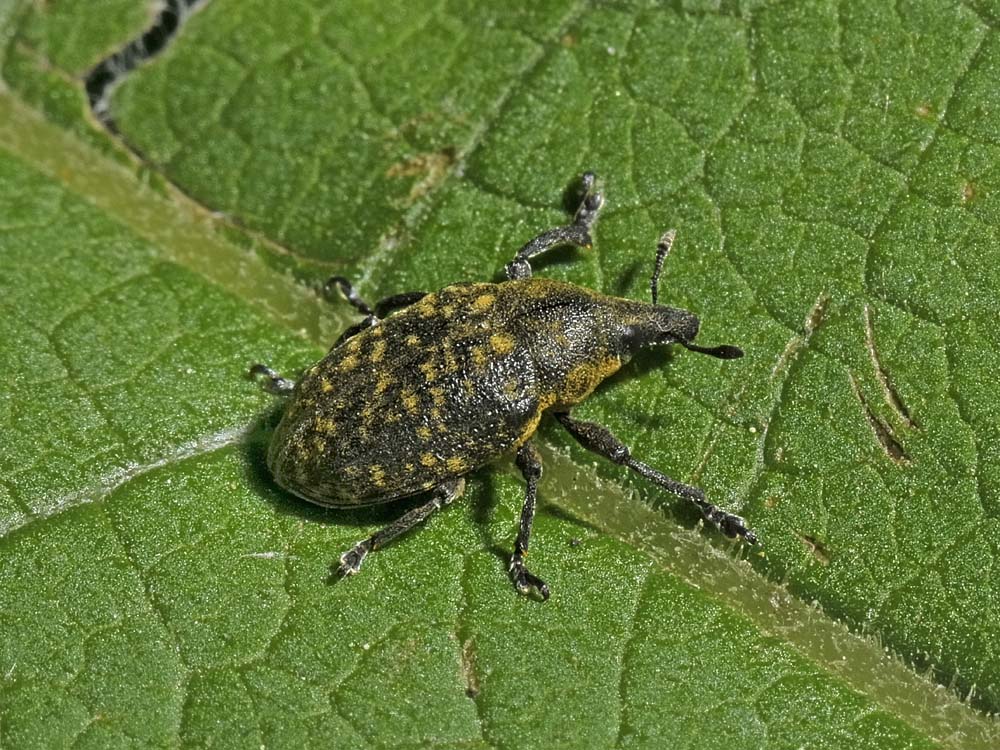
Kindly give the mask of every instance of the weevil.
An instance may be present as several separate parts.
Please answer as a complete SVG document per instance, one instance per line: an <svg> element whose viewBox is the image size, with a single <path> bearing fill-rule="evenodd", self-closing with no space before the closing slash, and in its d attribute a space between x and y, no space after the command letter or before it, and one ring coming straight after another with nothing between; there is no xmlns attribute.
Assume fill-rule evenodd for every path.
<svg viewBox="0 0 1000 750"><path fill-rule="evenodd" d="M520 248L506 268L506 280L499 283L458 282L433 293L406 292L369 305L342 276L329 279L326 290L338 289L365 318L343 332L327 355L293 382L260 363L249 370L270 392L291 397L267 449L267 464L278 486L324 507L347 508L380 504L426 492L430 498L342 554L336 571L344 577L357 573L367 555L419 524L463 493L466 475L511 453L527 487L508 573L518 591L549 597L549 586L525 567L542 468L541 456L531 440L544 413L549 413L584 447L634 471L665 490L694 502L706 520L727 535L755 544L757 537L741 517L710 503L702 490L675 480L633 457L628 447L604 426L574 418L570 412L641 349L677 343L689 350L728 360L744 355L736 346L701 347L693 343L701 322L692 312L658 304L659 276L675 235L671 230L659 240L650 286L652 303L608 296L573 284L532 276L531 259L561 244L592 247L591 229L605 201L592 172L583 175L583 197L571 223L542 233Z"/></svg>

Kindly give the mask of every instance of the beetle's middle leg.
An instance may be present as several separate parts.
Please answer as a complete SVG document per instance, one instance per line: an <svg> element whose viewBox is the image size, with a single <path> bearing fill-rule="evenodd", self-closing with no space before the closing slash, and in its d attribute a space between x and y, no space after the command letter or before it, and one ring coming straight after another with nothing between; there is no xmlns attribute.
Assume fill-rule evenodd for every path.
<svg viewBox="0 0 1000 750"><path fill-rule="evenodd" d="M406 292L389 296L379 301L373 306L366 302L356 291L351 283L345 277L333 276L328 279L323 288L324 294L328 297L333 289L337 288L351 305L366 317L361 322L346 329L336 341L331 348L335 348L351 337L375 325L390 312L406 307L422 299L428 293L422 291Z"/></svg>
<svg viewBox="0 0 1000 750"><path fill-rule="evenodd" d="M708 502L703 490L678 482L646 464L632 458L629 448L606 428L595 423L574 419L566 412L553 414L556 418L578 442L586 448L632 470L667 490L691 501L698 507L704 518L729 537L739 537L752 544L758 540L756 534L746 526L743 517L727 512Z"/></svg>
<svg viewBox="0 0 1000 750"><path fill-rule="evenodd" d="M525 442L516 454L516 463L526 481L526 493L521 515L519 529L509 567L509 573L518 591L523 594L527 593L534 587L545 601L551 594L546 583L528 571L523 561L527 554L535 510L538 481L542 472L541 457L537 450L530 442Z"/></svg>
<svg viewBox="0 0 1000 750"><path fill-rule="evenodd" d="M462 495L465 487L465 479L460 477L439 485L434 491L430 501L409 511L395 521L366 539L360 542L340 556L338 572L342 576L353 575L359 571L362 563L367 554L381 548L397 537L423 522L433 513Z"/></svg>
<svg viewBox="0 0 1000 750"><path fill-rule="evenodd" d="M505 267L507 279L520 279L532 277L530 259L556 246L569 243L588 248L592 245L590 230L604 202L603 194L596 189L596 177L593 172L586 172L583 176L584 197L576 213L573 223L546 231L531 240L519 249L513 260Z"/></svg>

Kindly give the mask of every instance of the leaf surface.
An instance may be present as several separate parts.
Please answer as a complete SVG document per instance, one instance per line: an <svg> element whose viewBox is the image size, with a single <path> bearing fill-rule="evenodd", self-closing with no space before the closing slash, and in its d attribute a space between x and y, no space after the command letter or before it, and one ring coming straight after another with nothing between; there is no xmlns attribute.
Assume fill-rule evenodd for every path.
<svg viewBox="0 0 1000 750"><path fill-rule="evenodd" d="M83 4L5 8L0 103L0 283L5 438L0 454L0 736L10 747L208 745L442 747L925 747L991 746L1000 698L996 522L1000 498L996 402L998 275L996 12L973 3L652 4L546 3L501 11L463 3L331 6L216 0L190 16L165 51L125 77L110 97L111 133L86 114L81 76L149 22L143 4L124 2L102 22ZM587 454L551 425L542 429L547 471L532 546L532 564L556 592L546 605L514 594L504 573L524 489L512 471L475 473L466 500L369 562L360 576L331 586L326 570L341 551L409 505L349 513L318 510L276 489L262 459L276 410L244 373L257 360L292 374L316 359L349 316L338 303L325 309L309 289L331 272L350 274L367 298L467 279L494 279L520 243L565 219L581 171L600 174L608 200L592 252L561 249L536 265L537 272L628 297L646 298L655 240L667 226L679 230L661 296L700 315L702 344L739 343L748 355L735 363L662 350L638 357L577 411L626 439L636 456L706 490L713 501L744 515L765 541L762 551L744 555L712 531L697 531L694 511Z"/></svg>

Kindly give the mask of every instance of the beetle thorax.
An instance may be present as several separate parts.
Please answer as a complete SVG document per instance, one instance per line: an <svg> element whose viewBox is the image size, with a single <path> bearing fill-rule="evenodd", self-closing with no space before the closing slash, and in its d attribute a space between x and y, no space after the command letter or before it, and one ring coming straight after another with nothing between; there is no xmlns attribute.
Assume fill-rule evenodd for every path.
<svg viewBox="0 0 1000 750"><path fill-rule="evenodd" d="M678 341L690 342L698 331L698 319L685 310L603 295L582 287L547 279L532 278L499 285L510 293L503 295L514 310L509 325L518 331L517 337L531 350L542 398L554 406L567 408L580 403L604 380L616 372L640 349Z"/></svg>
<svg viewBox="0 0 1000 750"><path fill-rule="evenodd" d="M541 399L550 406L568 408L583 401L600 382L618 370L627 359L615 341L614 330L620 328L613 309L615 300L581 287L547 279L533 278L499 285L510 293L503 295L517 311L511 317L511 326L517 329L517 338L526 344L533 360Z"/></svg>

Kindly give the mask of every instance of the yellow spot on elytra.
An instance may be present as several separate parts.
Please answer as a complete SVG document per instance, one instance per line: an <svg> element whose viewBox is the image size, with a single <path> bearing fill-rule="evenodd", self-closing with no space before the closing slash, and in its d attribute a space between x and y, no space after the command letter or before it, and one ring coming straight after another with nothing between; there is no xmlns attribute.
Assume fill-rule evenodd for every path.
<svg viewBox="0 0 1000 750"><path fill-rule="evenodd" d="M514 348L516 343L513 337L508 334L498 333L490 336L489 342L493 352L499 355L503 355L511 352Z"/></svg>
<svg viewBox="0 0 1000 750"><path fill-rule="evenodd" d="M424 376L427 382L431 382L437 378L437 366L432 362L425 362L419 365L419 369Z"/></svg>
<svg viewBox="0 0 1000 750"><path fill-rule="evenodd" d="M350 354L342 360L338 368L339 370L348 371L355 369L360 363L360 361L356 354Z"/></svg>
<svg viewBox="0 0 1000 750"><path fill-rule="evenodd" d="M315 431L320 433L331 434L336 431L336 425L334 421L326 418L319 417L314 420L314 427Z"/></svg>
<svg viewBox="0 0 1000 750"><path fill-rule="evenodd" d="M472 305L473 309L478 312L482 312L490 308L495 303L496 297L491 294L483 294L475 299Z"/></svg>
<svg viewBox="0 0 1000 750"><path fill-rule="evenodd" d="M427 452L421 455L419 460L422 465L426 467L432 467L438 463L438 459L433 453Z"/></svg>
<svg viewBox="0 0 1000 750"><path fill-rule="evenodd" d="M375 325L367 330L370 331L370 335L374 337L380 337L385 333L381 325Z"/></svg>
<svg viewBox="0 0 1000 750"><path fill-rule="evenodd" d="M390 375L383 372L377 376L375 387L375 394L378 395L386 391L392 383L392 379Z"/></svg>
<svg viewBox="0 0 1000 750"><path fill-rule="evenodd" d="M371 361L374 363L378 363L382 361L387 347L385 340L377 340L372 348L371 357Z"/></svg>
<svg viewBox="0 0 1000 750"><path fill-rule="evenodd" d="M385 484L385 474L384 470L381 466L376 464L369 467L369 475L372 482L376 487L383 487Z"/></svg>
<svg viewBox="0 0 1000 750"><path fill-rule="evenodd" d="M418 336L412 334L407 336L405 340L406 343L411 346L416 346L420 344L420 340Z"/></svg>
<svg viewBox="0 0 1000 750"><path fill-rule="evenodd" d="M432 387L430 390L434 406L442 406L445 402L445 390L440 387Z"/></svg>
<svg viewBox="0 0 1000 750"><path fill-rule="evenodd" d="M402 396L402 402L407 411L412 414L417 414L419 409L419 398L412 390L404 390Z"/></svg>
<svg viewBox="0 0 1000 750"><path fill-rule="evenodd" d="M445 305L440 308L440 314L446 318L450 318L454 314L455 308L453 305Z"/></svg>
<svg viewBox="0 0 1000 750"><path fill-rule="evenodd" d="M321 390L324 392L329 392L334 389L334 385L325 377L320 380L321 386Z"/></svg>
<svg viewBox="0 0 1000 750"><path fill-rule="evenodd" d="M483 346L474 346L471 351L471 355L474 365L479 368L485 367L488 360L487 352Z"/></svg>
<svg viewBox="0 0 1000 750"><path fill-rule="evenodd" d="M446 465L450 473L459 474L465 472L470 468L469 464L467 460L458 456L448 457L446 461Z"/></svg>
<svg viewBox="0 0 1000 750"><path fill-rule="evenodd" d="M405 463L404 466L404 470L408 473L412 473L415 469L415 465L412 463Z"/></svg>
<svg viewBox="0 0 1000 750"><path fill-rule="evenodd" d="M455 355L454 349L450 346L446 345L443 349L443 355L445 363L444 370L445 374L451 374L457 372L459 368L458 360Z"/></svg>
<svg viewBox="0 0 1000 750"><path fill-rule="evenodd" d="M321 438L316 438L313 442L313 447L316 454L322 454L325 450L326 446L326 442Z"/></svg>
<svg viewBox="0 0 1000 750"><path fill-rule="evenodd" d="M430 428L426 425L422 425L416 428L416 433L419 438L423 440L429 440L432 436L432 432Z"/></svg>

